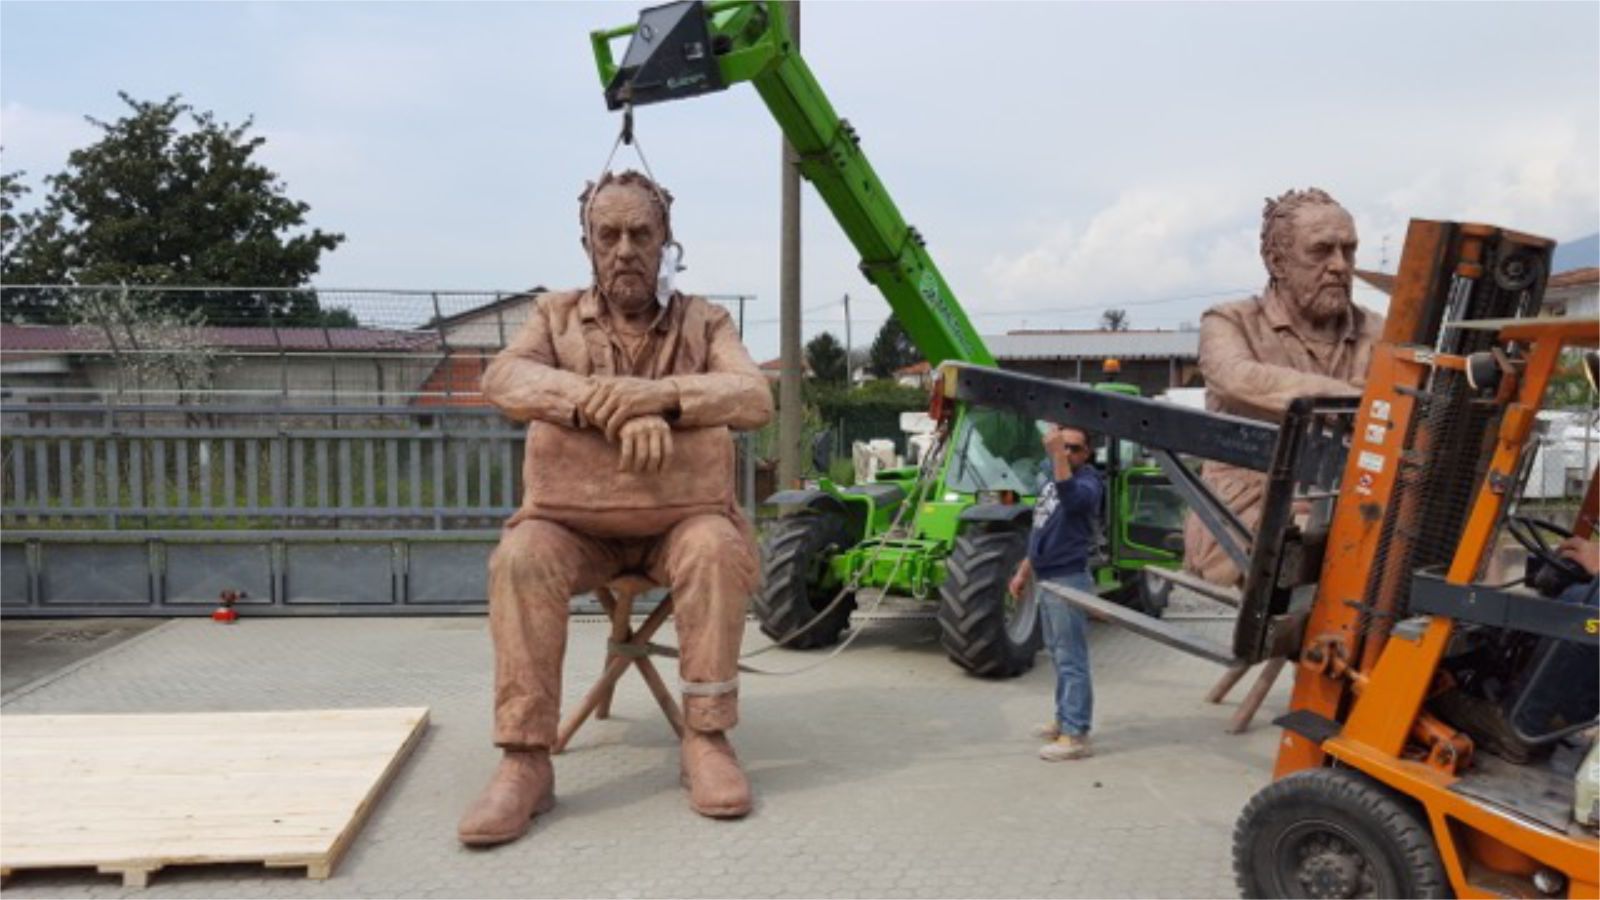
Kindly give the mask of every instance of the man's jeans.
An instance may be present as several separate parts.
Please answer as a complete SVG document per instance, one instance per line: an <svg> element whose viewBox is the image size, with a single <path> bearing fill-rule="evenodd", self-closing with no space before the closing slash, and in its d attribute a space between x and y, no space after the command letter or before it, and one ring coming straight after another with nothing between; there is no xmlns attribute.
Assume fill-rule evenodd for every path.
<svg viewBox="0 0 1600 900"><path fill-rule="evenodd" d="M1085 736L1090 731L1093 708L1093 696L1087 640L1087 616L1085 611L1048 592L1036 587L1035 594L1039 607L1045 647L1050 654L1056 671L1055 701L1057 722L1063 735ZM1093 581L1086 572L1046 579L1051 583L1095 594Z"/></svg>

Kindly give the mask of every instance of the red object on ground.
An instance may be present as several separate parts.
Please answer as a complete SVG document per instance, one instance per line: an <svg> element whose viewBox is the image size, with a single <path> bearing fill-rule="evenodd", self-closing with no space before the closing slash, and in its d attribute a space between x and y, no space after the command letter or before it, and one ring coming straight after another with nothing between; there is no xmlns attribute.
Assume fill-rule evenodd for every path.
<svg viewBox="0 0 1600 900"><path fill-rule="evenodd" d="M212 621L224 624L231 624L237 621L239 617L238 612L233 608L236 601L245 595L235 591L223 591L219 598L220 605L211 615Z"/></svg>

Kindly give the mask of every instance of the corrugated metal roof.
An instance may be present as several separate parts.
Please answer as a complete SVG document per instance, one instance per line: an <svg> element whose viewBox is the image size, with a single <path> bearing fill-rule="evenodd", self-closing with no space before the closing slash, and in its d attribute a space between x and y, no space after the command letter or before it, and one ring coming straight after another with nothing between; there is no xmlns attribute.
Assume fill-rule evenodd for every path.
<svg viewBox="0 0 1600 900"><path fill-rule="evenodd" d="M1126 331L1076 330L1072 331L1020 331L997 335L985 335L983 339L994 356L1001 360L1051 359L1085 359L1100 360L1110 356L1122 359L1168 358L1193 359L1198 357L1199 331Z"/></svg>

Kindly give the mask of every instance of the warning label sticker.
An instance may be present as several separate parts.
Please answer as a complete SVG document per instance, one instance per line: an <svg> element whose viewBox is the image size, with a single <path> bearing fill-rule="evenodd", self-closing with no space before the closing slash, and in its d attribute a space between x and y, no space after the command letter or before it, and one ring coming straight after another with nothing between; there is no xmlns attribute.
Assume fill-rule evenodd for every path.
<svg viewBox="0 0 1600 900"><path fill-rule="evenodd" d="M1358 461L1358 467L1365 470L1375 473L1380 473L1384 470L1385 458L1380 454L1368 451L1363 451L1359 454Z"/></svg>
<svg viewBox="0 0 1600 900"><path fill-rule="evenodd" d="M1387 422L1391 420L1392 412L1390 401L1380 400L1374 400L1371 405L1371 418L1380 422Z"/></svg>

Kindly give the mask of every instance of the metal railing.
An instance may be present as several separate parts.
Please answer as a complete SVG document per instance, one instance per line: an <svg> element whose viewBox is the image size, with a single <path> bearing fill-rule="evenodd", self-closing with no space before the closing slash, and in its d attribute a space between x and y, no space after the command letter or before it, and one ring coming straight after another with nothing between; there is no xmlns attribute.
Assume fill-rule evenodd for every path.
<svg viewBox="0 0 1600 900"><path fill-rule="evenodd" d="M496 527L521 504L524 429L489 409L458 408L332 407L273 408L215 405L196 407L143 404L0 404L0 520L9 528L96 528L110 530L341 529L435 531ZM753 460L740 440L738 496L748 508L753 480Z"/></svg>

